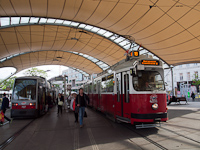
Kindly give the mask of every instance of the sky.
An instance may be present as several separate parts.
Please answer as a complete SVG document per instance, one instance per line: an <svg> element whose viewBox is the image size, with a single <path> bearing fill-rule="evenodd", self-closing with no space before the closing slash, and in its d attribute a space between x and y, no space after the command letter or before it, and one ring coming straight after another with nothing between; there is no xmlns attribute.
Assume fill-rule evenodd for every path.
<svg viewBox="0 0 200 150"><path fill-rule="evenodd" d="M61 75L63 70L69 69L68 68L68 67L57 65L45 65L41 66L38 66L34 68L38 68L38 69L46 71L48 76L47 79L49 79L53 77ZM16 69L11 67L7 67L3 68L0 68L0 79L4 79L10 75L12 74L10 73L14 73ZM24 70L23 70L13 76L22 77L20 76L25 76L24 73L27 70L31 68L29 68Z"/></svg>

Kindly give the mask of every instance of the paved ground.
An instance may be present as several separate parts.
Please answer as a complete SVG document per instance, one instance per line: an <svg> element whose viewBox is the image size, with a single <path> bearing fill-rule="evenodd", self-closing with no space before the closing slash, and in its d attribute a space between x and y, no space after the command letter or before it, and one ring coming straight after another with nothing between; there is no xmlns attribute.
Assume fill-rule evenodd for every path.
<svg viewBox="0 0 200 150"><path fill-rule="evenodd" d="M62 116L57 117L56 108L52 109L50 113L36 120L29 125L10 145L5 148L7 150L24 150L28 149L41 150L65 150L70 150L74 149L85 150L124 150L139 149L137 150L146 149L160 149L155 143L162 146L167 149L181 149L195 150L200 149L200 102L189 102L189 105L180 105L172 104L168 106L169 110L168 112L170 120L160 128L142 129L136 130L131 126L126 127L126 124L118 124L113 122L106 118L102 114L89 109L87 111L89 117L84 119L85 128L80 129L78 124L74 123L74 118L73 113L64 112ZM7 124L0 128L0 143L10 136L31 120L14 120L11 125Z"/></svg>

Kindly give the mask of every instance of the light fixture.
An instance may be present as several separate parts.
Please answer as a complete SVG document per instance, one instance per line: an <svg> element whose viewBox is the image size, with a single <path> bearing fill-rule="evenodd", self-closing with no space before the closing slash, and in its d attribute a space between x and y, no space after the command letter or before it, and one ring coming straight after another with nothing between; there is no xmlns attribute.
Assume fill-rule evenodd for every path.
<svg viewBox="0 0 200 150"><path fill-rule="evenodd" d="M74 37L75 38L71 38L71 40L77 40L78 42L78 39Z"/></svg>
<svg viewBox="0 0 200 150"><path fill-rule="evenodd" d="M62 59L62 58L63 57L59 56L55 58Z"/></svg>
<svg viewBox="0 0 200 150"><path fill-rule="evenodd" d="M53 61L59 61L57 59L53 59Z"/></svg>

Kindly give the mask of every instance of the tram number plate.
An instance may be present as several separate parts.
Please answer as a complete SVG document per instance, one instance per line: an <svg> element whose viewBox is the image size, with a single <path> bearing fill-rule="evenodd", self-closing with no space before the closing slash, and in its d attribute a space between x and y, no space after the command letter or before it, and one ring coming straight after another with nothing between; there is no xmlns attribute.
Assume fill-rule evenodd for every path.
<svg viewBox="0 0 200 150"><path fill-rule="evenodd" d="M157 121L161 121L161 118L156 118L153 120Z"/></svg>
<svg viewBox="0 0 200 150"><path fill-rule="evenodd" d="M22 106L22 108L26 108L26 106Z"/></svg>

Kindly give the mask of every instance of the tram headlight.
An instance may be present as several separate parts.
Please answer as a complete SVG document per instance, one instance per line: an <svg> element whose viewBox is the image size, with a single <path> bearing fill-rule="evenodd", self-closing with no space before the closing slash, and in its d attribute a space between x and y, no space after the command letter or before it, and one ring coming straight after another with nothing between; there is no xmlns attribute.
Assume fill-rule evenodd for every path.
<svg viewBox="0 0 200 150"><path fill-rule="evenodd" d="M152 106L153 111L154 110L157 110L158 108L158 104L156 103L155 102Z"/></svg>

